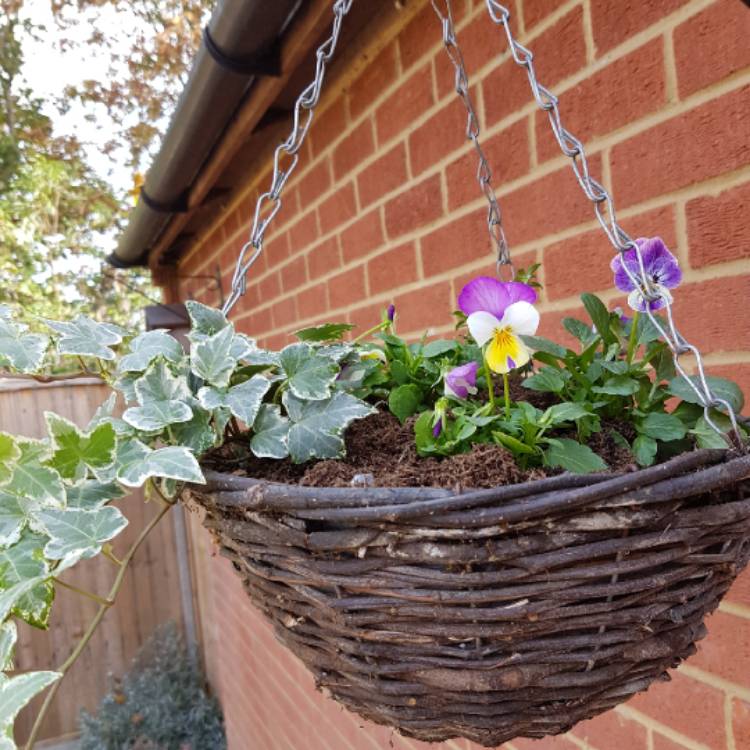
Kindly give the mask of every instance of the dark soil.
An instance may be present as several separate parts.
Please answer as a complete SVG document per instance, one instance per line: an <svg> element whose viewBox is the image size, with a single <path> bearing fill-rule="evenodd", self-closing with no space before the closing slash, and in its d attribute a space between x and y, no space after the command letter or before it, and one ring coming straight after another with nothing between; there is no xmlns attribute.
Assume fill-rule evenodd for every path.
<svg viewBox="0 0 750 750"><path fill-rule="evenodd" d="M380 412L351 424L345 435L347 453L345 459L316 461L300 465L284 460L259 459L250 454L239 454L238 444L228 444L208 457L205 463L219 470L270 481L311 486L342 487L365 482L368 486L407 487L432 486L452 489L483 488L519 483L559 473L556 469L535 469L524 471L518 467L512 454L503 447L494 445L475 445L468 453L442 458L423 458L418 456L414 440L412 419L402 425L390 412ZM605 461L613 471L633 470L633 455L613 440L608 426L603 431L595 434L589 444ZM534 404L544 409L545 403Z"/></svg>

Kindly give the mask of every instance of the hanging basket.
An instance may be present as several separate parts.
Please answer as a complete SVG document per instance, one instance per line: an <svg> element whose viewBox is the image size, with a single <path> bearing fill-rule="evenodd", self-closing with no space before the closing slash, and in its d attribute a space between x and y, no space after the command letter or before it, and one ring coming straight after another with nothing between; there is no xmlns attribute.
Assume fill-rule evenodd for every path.
<svg viewBox="0 0 750 750"><path fill-rule="evenodd" d="M206 524L234 566L254 604L272 621L278 639L295 653L313 673L317 686L360 716L426 742L464 737L490 747L515 738L561 733L644 690L695 651L694 642L707 634L703 622L750 558L750 456L733 457L725 451L699 450L646 469L621 475L561 475L529 483L461 493L425 488L314 488L272 483L207 471L208 484L185 492L206 510Z"/></svg>

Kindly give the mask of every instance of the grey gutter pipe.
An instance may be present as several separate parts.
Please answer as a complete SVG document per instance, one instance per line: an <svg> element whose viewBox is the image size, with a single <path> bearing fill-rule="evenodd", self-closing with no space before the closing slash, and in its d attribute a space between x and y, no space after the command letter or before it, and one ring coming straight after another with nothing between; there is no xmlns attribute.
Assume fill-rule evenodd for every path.
<svg viewBox="0 0 750 750"><path fill-rule="evenodd" d="M260 75L279 75L278 40L303 0L220 0L206 29L185 88L180 98L159 152L149 169L138 203L130 215L128 224L108 262L114 266L122 268L146 264L150 248L175 214L186 211L190 188L253 81Z"/></svg>

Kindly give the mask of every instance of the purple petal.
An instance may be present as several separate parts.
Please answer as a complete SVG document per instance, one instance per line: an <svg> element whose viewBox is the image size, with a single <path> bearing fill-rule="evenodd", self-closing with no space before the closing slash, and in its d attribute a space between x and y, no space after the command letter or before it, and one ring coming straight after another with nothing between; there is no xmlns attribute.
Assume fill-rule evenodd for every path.
<svg viewBox="0 0 750 750"><path fill-rule="evenodd" d="M456 367L447 372L444 379L446 394L458 397L465 400L471 392L475 392L478 365L475 361Z"/></svg>
<svg viewBox="0 0 750 750"><path fill-rule="evenodd" d="M614 281L615 285L620 291L629 292L636 288L626 271L625 266L629 269L633 275L637 277L639 273L639 266L635 252L631 249L622 254L619 254L612 258L610 266L614 274Z"/></svg>
<svg viewBox="0 0 750 750"><path fill-rule="evenodd" d="M537 301L537 294L534 288L525 283L512 281L504 284L505 288L509 295L511 304L520 301L525 301L531 304Z"/></svg>
<svg viewBox="0 0 750 750"><path fill-rule="evenodd" d="M442 419L440 419L435 425L433 428L432 433L434 438L438 438L440 435L442 431Z"/></svg>
<svg viewBox="0 0 750 750"><path fill-rule="evenodd" d="M390 304L387 309L387 317L390 322L393 322L395 317L395 306L394 304Z"/></svg>
<svg viewBox="0 0 750 750"><path fill-rule="evenodd" d="M647 273L652 277L654 281L668 288L673 288L679 285L682 279L682 273L676 258L668 249L660 237L640 238L636 240L642 254Z"/></svg>
<svg viewBox="0 0 750 750"><path fill-rule="evenodd" d="M507 356L507 364L509 369L514 369L516 368L516 364L514 360L509 356Z"/></svg>
<svg viewBox="0 0 750 750"><path fill-rule="evenodd" d="M500 281L490 277L482 276L474 279L464 286L458 297L459 308L467 315L477 312L488 312L500 319L508 305L512 303L507 285Z"/></svg>

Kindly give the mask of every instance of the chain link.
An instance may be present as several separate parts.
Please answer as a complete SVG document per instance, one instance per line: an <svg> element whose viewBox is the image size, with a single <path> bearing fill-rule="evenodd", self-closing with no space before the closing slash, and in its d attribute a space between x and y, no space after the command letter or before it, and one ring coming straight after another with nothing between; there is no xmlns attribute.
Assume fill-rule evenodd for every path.
<svg viewBox="0 0 750 750"><path fill-rule="evenodd" d="M482 192L488 203L487 222L491 245L495 249L497 272L501 276L503 266L509 266L513 277L513 269L508 245L502 225L501 211L491 184L492 172L479 140L480 132L479 121L469 91L469 83L463 55L457 40L451 5L451 0L432 0L432 6L442 25L442 37L447 54L455 69L455 90L467 109L467 120L466 137L473 143L479 159L476 177Z"/></svg>
<svg viewBox="0 0 750 750"><path fill-rule="evenodd" d="M734 410L727 400L716 396L708 384L701 355L697 348L686 340L675 327L671 306L671 299L658 291L646 270L639 247L618 223L612 198L604 186L591 176L583 144L562 125L556 96L538 81L535 71L532 52L517 41L510 28L510 11L496 0L485 0L491 21L503 28L512 57L516 64L525 69L533 96L539 108L547 113L551 128L562 152L569 158L577 180L587 198L593 203L597 219L613 247L622 254L633 249L638 262L638 274L633 273L623 259L622 265L631 281L644 297L647 316L668 346L672 354L676 371L689 385L703 407L705 421L732 446L742 450L744 446ZM726 436L712 418L711 410L718 407L725 410L731 422L731 432ZM697 381L689 376L679 359L686 354L694 356L697 369ZM650 301L663 299L667 322L666 327L651 309Z"/></svg>
<svg viewBox="0 0 750 750"><path fill-rule="evenodd" d="M272 178L269 190L258 197L252 227L248 240L241 248L232 278L230 295L221 309L227 315L246 291L246 277L249 270L262 252L265 233L269 225L282 206L281 192L299 162L299 152L311 125L315 108L318 103L328 63L336 51L343 19L351 8L354 0L336 0L333 5L334 17L331 34L317 49L315 75L313 79L297 98L294 108L292 129L285 141L278 145L274 153ZM265 205L270 205L270 210L262 216Z"/></svg>

